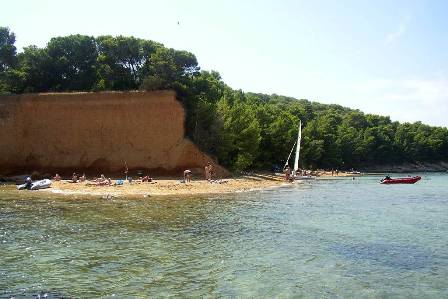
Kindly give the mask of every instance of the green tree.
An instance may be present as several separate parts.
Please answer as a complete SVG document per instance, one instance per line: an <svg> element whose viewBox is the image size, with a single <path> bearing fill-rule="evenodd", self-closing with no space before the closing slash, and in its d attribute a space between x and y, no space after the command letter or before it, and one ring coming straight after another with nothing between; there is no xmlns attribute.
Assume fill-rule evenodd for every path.
<svg viewBox="0 0 448 299"><path fill-rule="evenodd" d="M97 81L96 70L96 62L98 54L94 37L79 35L69 35L71 36L52 38L48 44L46 49L51 61L52 73L52 90L61 91L86 91L93 90Z"/></svg>
<svg viewBox="0 0 448 299"><path fill-rule="evenodd" d="M149 74L145 73L145 68L149 62L151 55L160 47L164 47L160 44L152 41L129 37L119 36L115 37L111 36L101 36L96 39L99 54L97 59L98 83L97 89L127 90L138 89L145 79Z"/></svg>
<svg viewBox="0 0 448 299"><path fill-rule="evenodd" d="M10 72L10 89L12 93L35 92L43 92L52 90L54 83L54 75L50 57L45 49L41 49L35 46L28 46L30 47L25 47L23 52L18 54L18 62L17 67Z"/></svg>
<svg viewBox="0 0 448 299"><path fill-rule="evenodd" d="M303 162L302 165L304 167L320 167L322 162L321 163L324 153L324 149L325 141L321 139L320 134L318 130L318 121L314 119L308 122L307 126L303 129L302 133L302 137L301 158Z"/></svg>
<svg viewBox="0 0 448 299"><path fill-rule="evenodd" d="M261 137L259 154L257 158L257 166L261 168L270 168L274 165L284 164L286 159L289 152L297 137L298 129L299 119L287 111L281 110L273 105L266 104L262 105L259 105L255 111L257 119L261 129L260 134Z"/></svg>
<svg viewBox="0 0 448 299"><path fill-rule="evenodd" d="M189 82L193 77L199 75L199 67L195 56L189 52L159 47L155 51L151 56L143 71L147 75L146 79L143 83L142 87L147 90L160 89L173 89L182 95L186 94Z"/></svg>
<svg viewBox="0 0 448 299"><path fill-rule="evenodd" d="M0 72L6 71L8 69L15 66L17 61L16 53L15 40L15 34L8 29L10 28L4 27L0 27Z"/></svg>
<svg viewBox="0 0 448 299"><path fill-rule="evenodd" d="M11 85L15 78L16 80L16 74L10 71L14 68L17 63L17 59L15 43L15 34L6 27L0 27L0 94L5 93L10 93L12 88Z"/></svg>
<svg viewBox="0 0 448 299"><path fill-rule="evenodd" d="M241 101L234 102L231 106L228 100L223 98L219 104L219 110L223 118L224 124L224 131L227 147L223 153L224 157L223 161L226 164L237 170L243 170L252 166L258 154L261 137L260 136L260 126L256 118L253 107Z"/></svg>

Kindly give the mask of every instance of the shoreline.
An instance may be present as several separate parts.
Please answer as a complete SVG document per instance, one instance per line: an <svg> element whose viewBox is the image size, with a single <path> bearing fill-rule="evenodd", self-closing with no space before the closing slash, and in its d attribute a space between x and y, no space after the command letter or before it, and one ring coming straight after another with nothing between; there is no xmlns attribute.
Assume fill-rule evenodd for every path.
<svg viewBox="0 0 448 299"><path fill-rule="evenodd" d="M276 175L271 173L251 173L224 179L214 180L210 182L203 179L192 180L191 182L183 183L179 178L167 177L163 177L152 182L147 182L135 181L131 183L126 181L123 185L114 185L116 179L112 180L112 185L102 186L95 186L89 185L90 181L73 183L68 180L57 181L53 181L50 188L38 190L34 192L24 190L20 191L15 188L10 190L19 194L23 192L33 196L38 196L39 194L56 195L71 197L102 197L107 199L120 197L129 198L146 198L155 196L159 197L170 196L196 196L223 194L248 192L259 191L282 187L291 186L291 183L285 181L283 176ZM354 177L386 174L381 172L373 173L359 173L341 172L332 174L331 171L318 171L316 179L320 180L343 179Z"/></svg>
<svg viewBox="0 0 448 299"><path fill-rule="evenodd" d="M363 172L368 173L399 173L436 172L448 172L448 162L439 161L437 162L412 162L396 164L390 164L378 165L362 167L359 169Z"/></svg>
<svg viewBox="0 0 448 299"><path fill-rule="evenodd" d="M154 196L171 196L206 195L236 193L266 190L273 188L277 188L291 185L291 183L285 181L284 177L270 173L255 172L224 179L213 180L209 182L204 179L193 180L187 183L183 183L179 178L163 177L152 182L147 182L135 181L131 183L125 181L123 185L95 186L88 185L89 181L84 182L72 183L67 180L52 182L51 188L39 190L37 191L52 194L58 194L66 196L76 195L89 196L116 197L130 197L144 198ZM340 172L339 175L332 175L330 171L318 171L316 178L320 179L343 178L364 175ZM117 180L112 180L113 183Z"/></svg>
<svg viewBox="0 0 448 299"><path fill-rule="evenodd" d="M175 196L223 194L256 191L288 185L283 178L278 176L265 174L253 174L219 180L215 180L211 182L204 180L196 180L186 183L182 183L181 180L172 178L164 178L158 179L152 182L142 182L136 181L131 183L126 182L122 185L98 186L88 186L88 182L76 183L72 183L68 181L53 181L50 188L38 190L39 193L43 193L67 196L99 196L109 198L118 197L135 198L145 198L155 196Z"/></svg>

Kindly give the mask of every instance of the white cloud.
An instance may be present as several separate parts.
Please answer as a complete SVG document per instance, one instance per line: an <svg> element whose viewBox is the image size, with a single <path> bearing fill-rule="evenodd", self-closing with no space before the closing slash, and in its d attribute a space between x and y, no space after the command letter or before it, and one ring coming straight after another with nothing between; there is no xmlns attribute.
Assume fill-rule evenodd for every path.
<svg viewBox="0 0 448 299"><path fill-rule="evenodd" d="M412 16L408 15L406 17L402 19L398 26L396 30L390 33L386 36L386 41L387 43L391 43L393 42L402 36L407 32L409 25Z"/></svg>

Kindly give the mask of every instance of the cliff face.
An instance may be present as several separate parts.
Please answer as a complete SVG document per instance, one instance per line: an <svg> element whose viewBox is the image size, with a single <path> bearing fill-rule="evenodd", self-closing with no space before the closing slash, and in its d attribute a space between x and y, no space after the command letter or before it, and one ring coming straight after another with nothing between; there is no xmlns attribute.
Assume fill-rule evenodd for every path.
<svg viewBox="0 0 448 299"><path fill-rule="evenodd" d="M176 99L175 93L171 91L158 91L154 92L122 92L34 94L0 97L0 173L6 174L21 173L25 171L54 172L62 172L85 171L89 173L118 173L123 171L125 160L130 169L152 170L152 172L178 174L184 169L191 169L196 172L202 172L205 163L212 160L198 149L193 143L184 137L184 109ZM216 166L219 175L227 174L225 169Z"/></svg>

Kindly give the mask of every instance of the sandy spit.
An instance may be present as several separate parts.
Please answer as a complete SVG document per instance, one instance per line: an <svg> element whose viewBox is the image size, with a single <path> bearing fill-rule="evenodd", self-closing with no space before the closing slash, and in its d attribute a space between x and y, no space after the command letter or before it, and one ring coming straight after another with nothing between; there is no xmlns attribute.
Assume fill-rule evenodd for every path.
<svg viewBox="0 0 448 299"><path fill-rule="evenodd" d="M79 183L71 183L67 181L61 181L53 182L51 188L40 190L40 192L67 195L87 195L113 197L144 197L170 195L190 195L215 194L252 191L281 186L287 184L282 177L268 174L252 174L234 178L218 180L211 182L204 180L194 180L188 183L183 183L178 179L168 178L158 179L153 182L141 182L137 181L132 183L126 182L120 186L115 185L109 186L89 186L87 182Z"/></svg>

